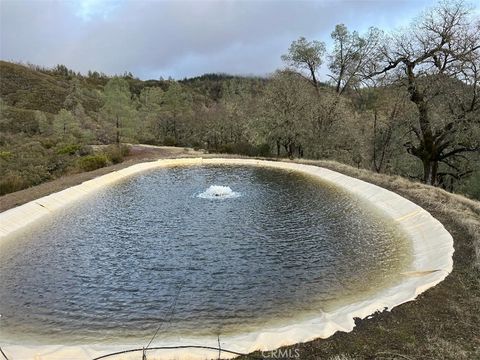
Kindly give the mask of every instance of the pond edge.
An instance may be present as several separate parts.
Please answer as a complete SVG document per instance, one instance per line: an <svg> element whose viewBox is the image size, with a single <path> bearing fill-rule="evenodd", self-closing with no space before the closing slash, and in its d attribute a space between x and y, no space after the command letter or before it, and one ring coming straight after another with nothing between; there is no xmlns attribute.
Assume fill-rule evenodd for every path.
<svg viewBox="0 0 480 360"><path fill-rule="evenodd" d="M245 334L221 337L221 343L224 348L243 353L259 350L272 350L279 347L331 336L338 331L351 332L355 325L355 318L365 318L379 311L390 310L394 307L414 299L420 294L445 279L453 268L453 238L439 221L421 207L399 195L376 185L317 166L287 162L237 158L183 158L179 159L165 159L137 164L93 179L0 213L0 243L25 227L82 198L108 185L142 172L158 168L198 165L246 165L261 166L300 172L320 179L342 188L352 194L367 201L397 223L412 242L413 250L413 270L405 274L401 283L378 292L369 299L344 306L330 313L321 312L315 318L293 324L268 328ZM37 356L53 359L86 359L122 349L127 346L88 345L76 346L31 346L7 344L3 349L14 355L14 359L30 359ZM203 359L216 356L211 351L201 350L190 350L174 351L160 351L161 356L180 357L184 359ZM218 339L201 337L160 342L155 342L155 345L169 346L186 344L195 345L218 346Z"/></svg>

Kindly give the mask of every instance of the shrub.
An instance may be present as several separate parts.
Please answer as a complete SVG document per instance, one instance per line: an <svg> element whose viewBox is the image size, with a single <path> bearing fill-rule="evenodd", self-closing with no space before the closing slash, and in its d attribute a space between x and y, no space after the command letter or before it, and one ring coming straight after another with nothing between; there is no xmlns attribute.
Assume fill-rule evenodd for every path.
<svg viewBox="0 0 480 360"><path fill-rule="evenodd" d="M97 154L93 155L89 155L82 157L77 160L77 167L84 171L91 171L100 168L104 167L108 164L108 160L105 154Z"/></svg>
<svg viewBox="0 0 480 360"><path fill-rule="evenodd" d="M0 151L0 159L7 160L11 159L13 157L13 153L10 151Z"/></svg>
<svg viewBox="0 0 480 360"><path fill-rule="evenodd" d="M267 143L264 143L257 145L257 156L267 157L271 155L271 149L269 144Z"/></svg>
<svg viewBox="0 0 480 360"><path fill-rule="evenodd" d="M25 181L20 175L16 174L8 174L6 175L1 177L0 180L0 195L2 195L20 190L25 188L29 186L28 185Z"/></svg>
<svg viewBox="0 0 480 360"><path fill-rule="evenodd" d="M52 179L52 174L48 171L48 167L46 163L38 163L36 164L27 164L18 171L28 186L38 185L39 184Z"/></svg>
<svg viewBox="0 0 480 360"><path fill-rule="evenodd" d="M116 164L122 162L125 156L128 155L129 151L129 147L125 145L119 145L121 146L113 145L108 145L103 151L106 156L109 160L111 163Z"/></svg>
<svg viewBox="0 0 480 360"><path fill-rule="evenodd" d="M480 171L477 171L472 174L468 179L463 182L461 186L459 186L458 191L461 193L465 194L470 197L477 200L480 200Z"/></svg>
<svg viewBox="0 0 480 360"><path fill-rule="evenodd" d="M235 153L234 148L232 144L224 144L219 146L217 152L220 153L232 154Z"/></svg>
<svg viewBox="0 0 480 360"><path fill-rule="evenodd" d="M191 145L192 148L193 146L193 149L197 151L203 148L204 144L203 144L199 141L194 141Z"/></svg>
<svg viewBox="0 0 480 360"><path fill-rule="evenodd" d="M57 151L57 154L73 155L77 153L81 148L81 145L77 144L69 144L61 146Z"/></svg>
<svg viewBox="0 0 480 360"><path fill-rule="evenodd" d="M15 133L23 133L31 135L37 134L39 131L39 125L37 120L35 117L35 112L31 110L7 106L3 106L0 115L0 131L10 132Z"/></svg>
<svg viewBox="0 0 480 360"><path fill-rule="evenodd" d="M127 156L130 152L130 147L127 145L121 145L120 148L123 155L123 156Z"/></svg>
<svg viewBox="0 0 480 360"><path fill-rule="evenodd" d="M55 139L47 137L48 138L42 138L39 140L41 144L45 149L49 149L55 147L57 142Z"/></svg>
<svg viewBox="0 0 480 360"><path fill-rule="evenodd" d="M164 146L176 146L176 142L174 138L172 137L165 137L163 143Z"/></svg>
<svg viewBox="0 0 480 360"><path fill-rule="evenodd" d="M93 154L93 151L92 146L88 145L84 145L79 149L78 154L78 155L82 156L91 155Z"/></svg>

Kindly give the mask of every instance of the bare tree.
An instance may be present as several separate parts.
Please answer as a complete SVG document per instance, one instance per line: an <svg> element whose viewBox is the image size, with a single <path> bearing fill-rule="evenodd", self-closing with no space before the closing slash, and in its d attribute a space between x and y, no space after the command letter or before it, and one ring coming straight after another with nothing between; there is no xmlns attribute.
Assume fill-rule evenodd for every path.
<svg viewBox="0 0 480 360"><path fill-rule="evenodd" d="M308 123L308 108L312 101L311 93L316 98L315 92L307 82L289 71L277 71L271 79L265 90L264 103L262 107L262 131L267 139L276 145L277 156L280 156L282 146L288 157L292 158L296 152L301 157L303 154L304 141L309 130Z"/></svg>
<svg viewBox="0 0 480 360"><path fill-rule="evenodd" d="M371 28L364 36L360 36L356 31L350 32L344 24L339 24L331 34L334 44L333 50L329 56L329 68L331 72L328 76L333 80L336 92L340 95L346 90L358 84L361 80L364 69L372 62L382 36L382 32L375 28Z"/></svg>
<svg viewBox="0 0 480 360"><path fill-rule="evenodd" d="M378 173L385 171L389 165L394 152L397 148L401 149L401 145L397 147L397 143L401 138L401 131L404 120L409 118L409 111L408 106L405 106L408 99L404 96L394 89L384 89L380 91L377 89L370 90L374 93L374 99L371 111L373 116L372 143L372 168Z"/></svg>
<svg viewBox="0 0 480 360"><path fill-rule="evenodd" d="M472 127L478 126L480 104L478 98L480 31L479 19L473 16L463 2L448 3L444 2L425 14L412 25L409 31L391 37L386 44L381 47L380 51L383 61L376 64L377 68L369 76L398 75L398 81L403 82L408 93L410 101L415 105L418 113L416 121L411 124L410 131L413 138L404 144L408 152L422 161L423 167L423 182L434 185L438 184L438 171L439 163L449 164L449 160L465 153L479 150L479 138L461 137ZM439 99L448 99L448 111L439 110ZM454 93L452 86L462 95L454 100L450 94Z"/></svg>

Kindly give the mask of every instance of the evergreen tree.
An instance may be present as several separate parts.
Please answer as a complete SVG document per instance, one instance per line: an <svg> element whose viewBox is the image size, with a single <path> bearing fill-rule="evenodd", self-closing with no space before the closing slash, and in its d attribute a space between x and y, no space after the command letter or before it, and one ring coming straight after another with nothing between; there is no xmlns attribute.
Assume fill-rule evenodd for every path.
<svg viewBox="0 0 480 360"><path fill-rule="evenodd" d="M102 108L103 113L114 126L115 130L115 142L118 146L121 141L121 137L127 135L131 135L132 126L134 113L134 109L128 82L124 78L114 77L106 84L104 91L104 104Z"/></svg>

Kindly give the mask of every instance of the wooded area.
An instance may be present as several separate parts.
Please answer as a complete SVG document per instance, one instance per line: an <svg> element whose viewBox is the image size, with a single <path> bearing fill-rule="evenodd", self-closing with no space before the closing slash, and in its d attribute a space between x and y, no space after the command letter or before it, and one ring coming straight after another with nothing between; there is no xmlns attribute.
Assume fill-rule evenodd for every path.
<svg viewBox="0 0 480 360"><path fill-rule="evenodd" d="M329 50L323 41L300 38L294 41L282 57L286 67L265 78L210 74L178 81L167 79L142 81L129 74L112 77L93 71L83 76L62 65L49 69L36 66L0 62L1 87L0 118L0 194L16 191L72 172L86 171L121 161L127 150L121 143L141 143L202 148L212 152L262 156L297 157L333 160L382 173L396 174L480 199L480 102L479 95L480 55L480 21L477 14L460 2L441 4L416 18L408 28L389 34L373 27L363 35L340 24L336 26L331 35L333 46ZM95 144L109 145L98 150Z"/></svg>

